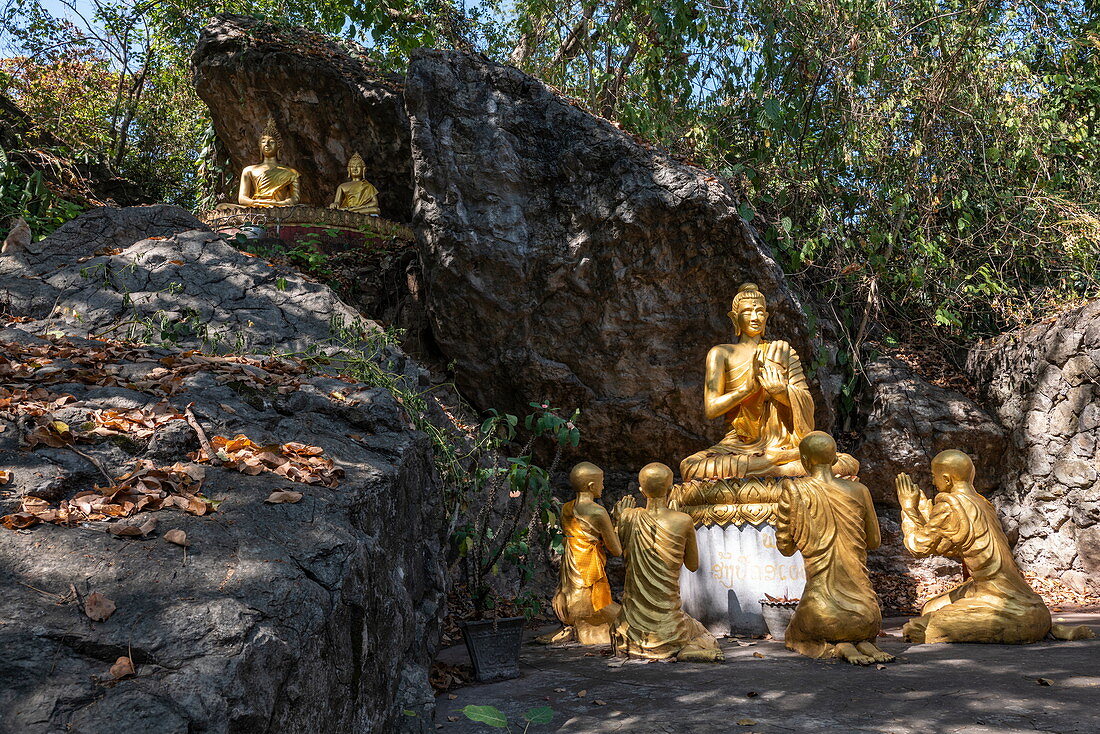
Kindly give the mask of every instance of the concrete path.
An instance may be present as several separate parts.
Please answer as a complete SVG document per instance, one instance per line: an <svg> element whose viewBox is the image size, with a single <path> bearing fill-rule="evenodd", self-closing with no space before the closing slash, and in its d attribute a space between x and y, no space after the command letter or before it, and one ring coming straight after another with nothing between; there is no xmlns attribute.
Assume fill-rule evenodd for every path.
<svg viewBox="0 0 1100 734"><path fill-rule="evenodd" d="M436 729L447 734L499 731L467 720L459 710L469 704L496 706L518 723L524 710L549 705L556 712L550 724L530 727L530 734L546 732L661 734L728 732L878 732L894 734L1005 734L1045 732L1060 734L1100 732L1100 639L1071 642L1047 642L1024 646L976 645L909 645L898 634L904 619L887 620L888 637L880 638L882 648L898 656L899 661L884 668L852 666L839 661L813 661L788 651L778 641L722 640L727 661L720 665L632 662L610 668L611 657L580 647L550 649L526 643L522 651L522 678L493 684L476 684L437 698ZM1087 623L1100 633L1100 613L1055 615L1067 624ZM454 664L466 659L464 649L450 648L443 657Z"/></svg>

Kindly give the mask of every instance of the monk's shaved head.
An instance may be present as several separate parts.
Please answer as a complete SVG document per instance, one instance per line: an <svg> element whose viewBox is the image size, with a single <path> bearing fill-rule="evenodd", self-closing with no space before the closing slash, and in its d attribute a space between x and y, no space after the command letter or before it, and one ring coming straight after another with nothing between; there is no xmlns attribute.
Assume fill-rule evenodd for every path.
<svg viewBox="0 0 1100 734"><path fill-rule="evenodd" d="M603 472L599 467L592 463L588 462L580 462L573 467L570 473L569 478L570 484L574 491L578 492L585 491L591 491L598 495L602 489L604 476Z"/></svg>
<svg viewBox="0 0 1100 734"><path fill-rule="evenodd" d="M808 470L811 466L822 465L832 466L837 460L837 449L835 440L827 433L820 431L813 431L806 435L799 444L800 455L804 467Z"/></svg>
<svg viewBox="0 0 1100 734"><path fill-rule="evenodd" d="M663 463L654 462L643 467L638 476L642 493L648 498L659 498L667 496L673 483L673 474L671 469Z"/></svg>
<svg viewBox="0 0 1100 734"><path fill-rule="evenodd" d="M945 450L937 455L931 462L932 472L938 487L941 491L945 488L940 486L941 475L946 475L952 482L962 482L971 485L975 476L975 467L969 455L959 450Z"/></svg>

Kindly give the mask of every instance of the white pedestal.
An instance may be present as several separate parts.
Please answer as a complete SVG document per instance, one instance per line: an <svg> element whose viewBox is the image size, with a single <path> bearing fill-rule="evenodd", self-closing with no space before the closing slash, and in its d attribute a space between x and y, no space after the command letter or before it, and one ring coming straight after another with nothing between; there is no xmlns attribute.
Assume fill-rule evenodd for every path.
<svg viewBox="0 0 1100 734"><path fill-rule="evenodd" d="M774 527L767 522L754 525L700 526L696 528L700 565L696 573L681 569L680 587L684 610L699 621L717 636L732 634L765 634L767 630L762 617L760 603L766 593L774 597L800 597L805 583L803 559L800 553L785 558L776 548Z"/></svg>

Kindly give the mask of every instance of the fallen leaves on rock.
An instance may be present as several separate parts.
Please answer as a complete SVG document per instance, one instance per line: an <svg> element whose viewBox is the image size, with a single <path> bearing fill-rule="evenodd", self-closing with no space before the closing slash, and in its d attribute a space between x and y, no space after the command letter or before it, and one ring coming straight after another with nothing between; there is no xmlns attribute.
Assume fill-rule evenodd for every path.
<svg viewBox="0 0 1100 734"><path fill-rule="evenodd" d="M264 472L271 472L296 482L333 488L337 486L344 473L331 458L325 457L323 448L295 442L281 444L259 445L242 433L231 439L223 436L214 436L211 440L212 448L224 465L247 475L257 475ZM212 458L201 448L189 456L197 462L209 462Z"/></svg>
<svg viewBox="0 0 1100 734"><path fill-rule="evenodd" d="M0 485L7 484L11 479L12 475L10 471L0 470ZM4 426L0 426L0 430L2 430Z"/></svg>
<svg viewBox="0 0 1100 734"><path fill-rule="evenodd" d="M131 659L126 656L120 656L113 665L109 668L109 675L115 680L119 680L136 675L135 668Z"/></svg>
<svg viewBox="0 0 1100 734"><path fill-rule="evenodd" d="M120 537L146 537L154 531L157 525L157 520L155 516L150 515L140 523L115 523L107 526L107 531L113 535Z"/></svg>
<svg viewBox="0 0 1100 734"><path fill-rule="evenodd" d="M759 652L754 652L752 657L763 659L765 656Z"/></svg>
<svg viewBox="0 0 1100 734"><path fill-rule="evenodd" d="M1053 685L1053 681L1050 679L1041 677L1036 679L1036 682L1041 686L1048 687Z"/></svg>
<svg viewBox="0 0 1100 734"><path fill-rule="evenodd" d="M177 463L168 468L158 467L149 460L137 460L133 469L117 479L113 485L79 492L70 499L61 501L56 508L46 501L35 497L23 497L20 512L0 518L0 523L11 529L19 529L41 522L68 525L130 516L140 511L153 511L174 507L195 515L204 515L214 510L217 503L198 494L205 474L205 467ZM116 535L148 535L125 529L133 526L111 526L108 530ZM31 515L35 520L29 519L24 515Z"/></svg>
<svg viewBox="0 0 1100 734"><path fill-rule="evenodd" d="M755 720L744 718L737 721L737 725L742 726L753 726L757 724Z"/></svg>
<svg viewBox="0 0 1100 734"><path fill-rule="evenodd" d="M429 674L429 681L433 689L438 693L444 692L470 684L473 680L473 673L471 665L455 665L437 661L433 662Z"/></svg>
<svg viewBox="0 0 1100 734"><path fill-rule="evenodd" d="M116 611L116 605L112 600L97 592L93 592L86 597L84 604L84 611L87 617L94 621L101 622L105 621Z"/></svg>
<svg viewBox="0 0 1100 734"><path fill-rule="evenodd" d="M278 490L271 493L264 501L265 503L272 504L295 503L299 502L303 497L302 493L291 491L282 491Z"/></svg>

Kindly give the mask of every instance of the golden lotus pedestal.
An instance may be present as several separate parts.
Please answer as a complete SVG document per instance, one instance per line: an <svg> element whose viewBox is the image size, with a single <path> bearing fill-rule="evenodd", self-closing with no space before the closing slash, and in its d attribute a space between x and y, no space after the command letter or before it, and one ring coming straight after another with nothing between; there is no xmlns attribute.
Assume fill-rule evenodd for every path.
<svg viewBox="0 0 1100 734"><path fill-rule="evenodd" d="M799 597L806 582L801 554L785 558L775 546L775 523L777 504L783 478L752 477L743 479L693 480L673 487L671 499L676 508L691 515L695 522L700 561L699 569L695 573L682 569L680 583L684 610L701 622L715 635L764 635L767 631L760 604L766 593L773 597Z"/></svg>

